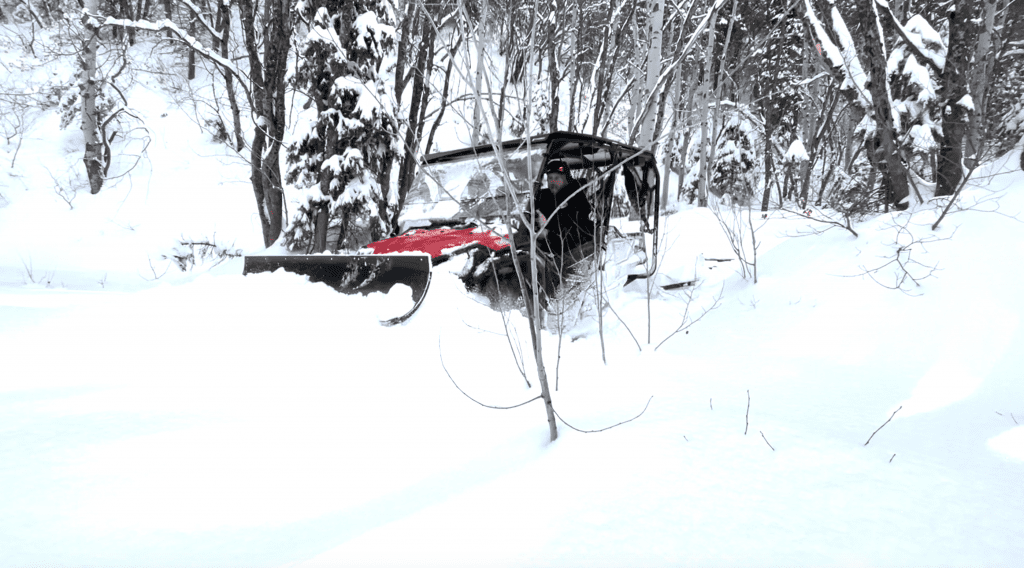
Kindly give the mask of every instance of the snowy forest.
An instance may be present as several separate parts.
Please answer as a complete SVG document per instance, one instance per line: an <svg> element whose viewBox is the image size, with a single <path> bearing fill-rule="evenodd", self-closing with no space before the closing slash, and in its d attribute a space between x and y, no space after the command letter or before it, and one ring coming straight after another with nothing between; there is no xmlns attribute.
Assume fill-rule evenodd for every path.
<svg viewBox="0 0 1024 568"><path fill-rule="evenodd" d="M136 76L183 67L184 79L165 77L179 97L187 98L197 124L247 158L266 246L284 233L292 249L307 245L317 226L335 227L335 250L360 226L375 238L396 233L398 216L422 156L444 148L438 129L457 120L466 126L457 139L461 146L562 130L611 137L656 152L665 171L661 204L683 201L706 207L708 192L768 209L824 207L852 216L925 201L920 184L934 185L933 196L952 196L975 165L1012 148L1024 128L1020 70L1024 56L1024 9L1014 1L872 2L791 1L641 2L637 0L523 2L345 2L163 2L77 4L65 2L23 2L2 6L4 20L19 24L13 40L25 51L19 68L8 67L8 83L30 91L4 93L5 137L17 141L24 107L60 107L65 128L80 124L85 134L83 159L91 192L95 194L144 129L124 95ZM74 77L38 79L32 69L75 53L79 69Z"/></svg>
<svg viewBox="0 0 1024 568"><path fill-rule="evenodd" d="M1024 298L1018 293L1024 255L1024 0L0 0L0 566L507 566L1010 565L1024 557L1024 380ZM425 290L349 295L288 271L243 274L246 257L365 255L369 245L402 236L432 157L466 148L489 155L512 188L507 141L572 133L651 156L653 200L616 219L591 218L630 243L628 270L610 239L548 293L539 279L538 226L526 228L530 265L512 261L522 303L502 304L466 284L478 258L462 249L433 260ZM628 209L639 175L607 185L619 212ZM506 221L501 243L520 246Z"/></svg>

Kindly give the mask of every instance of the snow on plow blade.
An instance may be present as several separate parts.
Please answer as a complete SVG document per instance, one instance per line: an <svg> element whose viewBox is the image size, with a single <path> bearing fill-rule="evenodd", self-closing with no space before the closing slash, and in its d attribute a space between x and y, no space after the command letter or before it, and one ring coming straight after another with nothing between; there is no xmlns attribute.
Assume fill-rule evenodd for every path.
<svg viewBox="0 0 1024 568"><path fill-rule="evenodd" d="M418 309L428 290L431 278L431 257L427 254L380 254L376 255L293 255L271 256L245 256L243 274L274 271L281 268L289 272L307 276L311 282L322 282L342 293L351 294L359 293L365 295L376 292L387 293L398 283L411 287L413 308L400 316L383 321L387 325L393 325L406 320Z"/></svg>

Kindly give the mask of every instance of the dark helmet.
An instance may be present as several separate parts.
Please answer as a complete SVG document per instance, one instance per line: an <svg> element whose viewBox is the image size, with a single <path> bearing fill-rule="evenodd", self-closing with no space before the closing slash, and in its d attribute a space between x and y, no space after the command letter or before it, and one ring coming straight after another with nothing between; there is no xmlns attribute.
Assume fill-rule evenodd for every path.
<svg viewBox="0 0 1024 568"><path fill-rule="evenodd" d="M547 163L545 169L545 173L560 173L566 176L569 180L573 179L572 173L568 165L564 162L560 160L552 160Z"/></svg>

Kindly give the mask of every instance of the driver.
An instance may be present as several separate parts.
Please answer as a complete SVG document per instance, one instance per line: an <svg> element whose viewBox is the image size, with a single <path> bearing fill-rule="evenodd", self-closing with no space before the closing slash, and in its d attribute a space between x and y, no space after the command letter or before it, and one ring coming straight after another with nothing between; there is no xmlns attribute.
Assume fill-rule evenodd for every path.
<svg viewBox="0 0 1024 568"><path fill-rule="evenodd" d="M545 170L547 181L547 189L539 191L535 204L537 210L546 222L545 230L541 233L539 243L544 243L545 247L550 253L561 256L593 240L595 229L594 222L591 218L592 208L579 182L574 179L567 164L559 160L548 161Z"/></svg>

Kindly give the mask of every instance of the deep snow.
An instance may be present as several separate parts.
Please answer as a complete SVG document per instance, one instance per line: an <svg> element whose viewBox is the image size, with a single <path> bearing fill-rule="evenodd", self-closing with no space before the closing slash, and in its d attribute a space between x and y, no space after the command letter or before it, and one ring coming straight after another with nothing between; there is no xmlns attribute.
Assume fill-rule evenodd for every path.
<svg viewBox="0 0 1024 568"><path fill-rule="evenodd" d="M858 222L858 238L840 229L799 237L823 224L775 212L759 226L758 283L740 278L733 262L700 261L733 255L710 211L686 208L664 220L665 273L680 278L697 273L689 316L721 304L655 350L683 322L687 293L663 293L651 302L650 343L643 286L613 293L604 320L605 366L595 322L581 320L563 336L544 334L544 350L559 415L579 429L598 429L646 412L634 422L594 435L559 426L560 439L551 444L539 401L507 412L483 408L465 398L452 383L489 405L512 405L536 396L539 388L527 360L528 390L509 344L528 354L529 332L522 317L512 312L508 337L500 315L464 290L457 278L463 258L439 266L424 307L406 324L387 329L377 322L397 299L348 297L289 273L242 276L240 258L182 274L164 258L182 236L260 252L261 238L245 162L206 137L145 78L130 94L153 138L147 157L131 175L93 197L81 189L70 207L53 191L53 180L81 168L75 131L58 131L54 114L40 111L11 168L12 146L0 159L0 360L0 565L319 566L1019 565L1024 555L1024 380L1021 283L1024 233L1024 184L1015 153L986 167L961 199L975 209L951 214L933 234L934 206ZM919 239L952 238L912 246L912 274L925 279L893 291L894 264L866 277L909 241L900 226Z"/></svg>

